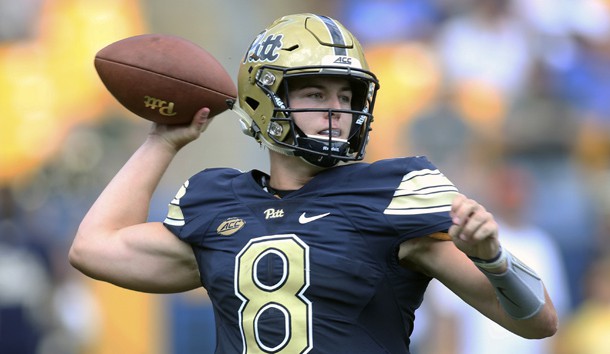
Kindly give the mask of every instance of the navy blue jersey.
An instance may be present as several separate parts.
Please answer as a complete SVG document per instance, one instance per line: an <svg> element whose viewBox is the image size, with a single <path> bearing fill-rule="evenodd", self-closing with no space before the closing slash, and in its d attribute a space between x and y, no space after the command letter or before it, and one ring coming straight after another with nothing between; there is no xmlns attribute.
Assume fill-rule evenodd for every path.
<svg viewBox="0 0 610 354"><path fill-rule="evenodd" d="M398 266L397 254L399 244L406 240L448 230L451 220L448 213L451 201L457 192L453 184L423 156L380 161L372 164L358 163L331 168L320 173L302 188L280 199L264 191L256 178L257 171L243 173L237 170L224 168L204 170L187 180L171 203L165 225L182 240L192 245L199 267L202 284L208 292L214 307L217 333L217 353L407 353L416 309L420 304L430 277Z"/></svg>

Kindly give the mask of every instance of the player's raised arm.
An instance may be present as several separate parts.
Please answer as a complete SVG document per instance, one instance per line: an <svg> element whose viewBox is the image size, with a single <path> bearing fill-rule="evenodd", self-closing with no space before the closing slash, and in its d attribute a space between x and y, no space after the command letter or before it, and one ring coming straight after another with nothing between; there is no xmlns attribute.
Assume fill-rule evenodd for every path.
<svg viewBox="0 0 610 354"><path fill-rule="evenodd" d="M186 290L199 286L199 274L192 249L177 238L160 223L147 223L149 204L153 193L174 156L185 145L198 138L212 117L228 109L227 99L235 100L237 90L233 81L220 62L203 48L181 37L156 34L146 34L122 39L103 48L96 54L94 64L100 79L111 94L127 109L142 118L155 122L147 139L112 180L82 220L69 254L71 264L89 276L135 290L154 292L170 292Z"/></svg>
<svg viewBox="0 0 610 354"><path fill-rule="evenodd" d="M514 333L526 338L543 338L553 335L557 329L557 314L542 281L538 275L500 246L498 235L498 227L492 214L477 202L459 194L453 201L451 213L454 223L449 232L453 242L444 241L439 237L428 237L410 240L401 245L399 256L403 264L413 267L438 280L454 292L462 299L483 314Z"/></svg>
<svg viewBox="0 0 610 354"><path fill-rule="evenodd" d="M188 290L200 286L198 269L191 248L177 238L160 223L147 223L149 205L152 195L165 171L180 148L198 137L208 123L209 109L205 108L196 114L191 125L179 126L153 125L153 129L145 141L116 175L97 199L82 221L72 245L69 256L72 265L88 276L134 290L150 292L172 292Z"/></svg>

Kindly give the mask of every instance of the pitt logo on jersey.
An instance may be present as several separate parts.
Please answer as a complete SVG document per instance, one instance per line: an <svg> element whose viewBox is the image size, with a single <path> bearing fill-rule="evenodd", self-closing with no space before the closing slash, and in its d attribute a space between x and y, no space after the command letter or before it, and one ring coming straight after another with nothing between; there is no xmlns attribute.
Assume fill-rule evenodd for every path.
<svg viewBox="0 0 610 354"><path fill-rule="evenodd" d="M268 220L268 219L281 218L284 216L284 211L283 209L279 209L269 208L264 211L265 219Z"/></svg>

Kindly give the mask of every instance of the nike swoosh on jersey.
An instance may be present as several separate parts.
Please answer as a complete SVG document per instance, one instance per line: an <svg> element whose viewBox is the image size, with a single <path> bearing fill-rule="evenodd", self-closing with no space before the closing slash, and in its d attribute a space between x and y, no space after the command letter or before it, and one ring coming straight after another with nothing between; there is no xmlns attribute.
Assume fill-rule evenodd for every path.
<svg viewBox="0 0 610 354"><path fill-rule="evenodd" d="M305 212L299 216L299 223L304 224L320 219L329 215L330 215L330 213L326 213L307 217Z"/></svg>

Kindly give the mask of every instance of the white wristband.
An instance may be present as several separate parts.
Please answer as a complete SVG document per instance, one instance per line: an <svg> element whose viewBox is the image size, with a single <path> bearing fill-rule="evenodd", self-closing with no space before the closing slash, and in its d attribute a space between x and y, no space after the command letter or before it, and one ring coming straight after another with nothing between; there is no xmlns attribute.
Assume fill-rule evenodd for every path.
<svg viewBox="0 0 610 354"><path fill-rule="evenodd" d="M506 251L500 246L499 252L493 259L489 260L483 260L479 258L468 256L471 260L478 268L486 270L491 270L500 268L506 261L508 252Z"/></svg>

